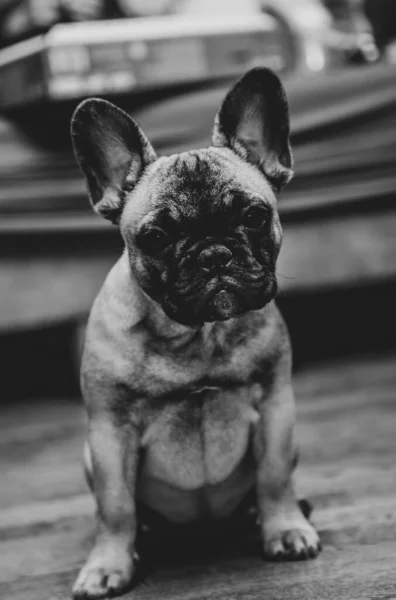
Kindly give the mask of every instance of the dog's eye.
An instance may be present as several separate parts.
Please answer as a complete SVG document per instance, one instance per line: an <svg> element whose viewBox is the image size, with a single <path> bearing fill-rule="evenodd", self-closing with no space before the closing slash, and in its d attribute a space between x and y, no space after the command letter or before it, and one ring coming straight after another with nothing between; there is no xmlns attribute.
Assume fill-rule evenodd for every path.
<svg viewBox="0 0 396 600"><path fill-rule="evenodd" d="M258 229L262 227L266 222L268 218L268 211L265 207L259 206L252 206L244 212L242 218L242 222L245 227L252 229Z"/></svg>
<svg viewBox="0 0 396 600"><path fill-rule="evenodd" d="M160 228L156 227L153 227L140 233L138 239L138 243L141 249L149 254L157 253L166 248L170 243L170 238L168 234Z"/></svg>

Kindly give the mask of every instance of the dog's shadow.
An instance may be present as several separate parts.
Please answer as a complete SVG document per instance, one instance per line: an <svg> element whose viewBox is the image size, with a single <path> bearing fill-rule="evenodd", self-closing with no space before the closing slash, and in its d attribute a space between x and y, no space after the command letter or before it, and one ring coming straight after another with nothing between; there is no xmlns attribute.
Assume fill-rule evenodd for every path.
<svg viewBox="0 0 396 600"><path fill-rule="evenodd" d="M164 567L183 567L196 564L212 564L225 559L240 556L255 556L260 555L262 551L256 511L253 504L243 506L230 518L216 521L212 520L202 520L186 525L178 525L170 524L159 516L144 509L140 508L139 520L141 524L138 535L136 547L138 559L137 580L141 581L150 574ZM312 508L307 500L299 500L300 508L306 518L310 517Z"/></svg>

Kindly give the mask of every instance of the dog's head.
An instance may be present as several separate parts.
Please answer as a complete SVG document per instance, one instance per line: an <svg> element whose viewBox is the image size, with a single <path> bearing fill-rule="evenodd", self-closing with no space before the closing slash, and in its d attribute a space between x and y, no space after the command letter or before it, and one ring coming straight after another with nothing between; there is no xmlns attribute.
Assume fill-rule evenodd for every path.
<svg viewBox="0 0 396 600"><path fill-rule="evenodd" d="M73 116L71 130L76 157L87 179L91 201L96 212L119 226L128 251L131 267L142 289L161 305L166 314L174 320L187 325L196 326L206 321L224 320L263 306L276 296L276 260L280 249L282 233L276 206L276 192L292 178L292 158L289 140L289 122L287 102L282 85L276 75L267 69L255 68L241 78L226 96L216 116L211 147L159 158L141 129L126 113L105 100L89 99L80 104Z"/></svg>

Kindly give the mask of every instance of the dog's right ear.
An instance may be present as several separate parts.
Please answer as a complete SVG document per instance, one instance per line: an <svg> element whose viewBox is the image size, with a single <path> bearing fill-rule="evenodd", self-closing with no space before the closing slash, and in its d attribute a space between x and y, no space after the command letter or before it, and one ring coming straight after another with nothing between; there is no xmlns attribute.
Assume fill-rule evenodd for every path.
<svg viewBox="0 0 396 600"><path fill-rule="evenodd" d="M131 190L137 183L146 167L156 160L157 156L142 130L128 114L109 102L101 99L92 98L84 101L78 106L71 120L71 134L75 155L87 181L91 201L96 212L113 223L118 223L123 208L125 189Z"/></svg>

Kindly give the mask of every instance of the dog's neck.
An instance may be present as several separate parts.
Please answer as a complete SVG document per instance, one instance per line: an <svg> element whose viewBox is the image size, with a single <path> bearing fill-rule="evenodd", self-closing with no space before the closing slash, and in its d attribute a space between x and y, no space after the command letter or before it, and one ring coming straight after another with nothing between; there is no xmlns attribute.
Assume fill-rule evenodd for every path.
<svg viewBox="0 0 396 600"><path fill-rule="evenodd" d="M147 308L146 321L148 328L154 336L164 340L166 340L177 346L187 344L196 335L198 328L196 328L181 324L168 317L160 305L144 293Z"/></svg>

